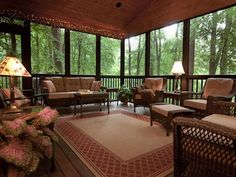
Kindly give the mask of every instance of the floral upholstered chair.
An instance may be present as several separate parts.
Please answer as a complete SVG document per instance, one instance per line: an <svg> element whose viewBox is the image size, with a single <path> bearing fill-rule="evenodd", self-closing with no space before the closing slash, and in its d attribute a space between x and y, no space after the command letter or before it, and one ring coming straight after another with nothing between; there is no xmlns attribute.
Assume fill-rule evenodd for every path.
<svg viewBox="0 0 236 177"><path fill-rule="evenodd" d="M35 95L33 89L25 90L25 91L29 93L29 96L25 96L21 90L19 88L15 87L14 88L14 103L11 103L10 98L10 89L8 88L0 88L0 108L4 108L8 106L9 105L13 105L19 108L26 106L35 105L37 102L37 98L42 95Z"/></svg>
<svg viewBox="0 0 236 177"><path fill-rule="evenodd" d="M223 101L231 101L231 100L236 94L236 80L228 78L208 78L205 84L203 91L198 93L188 92L182 92L181 95L181 102L182 106L192 109L196 110L198 114L198 115L203 116L211 114L213 111L213 102L222 100Z"/></svg>
<svg viewBox="0 0 236 177"><path fill-rule="evenodd" d="M152 103L159 102L163 102L164 98L163 94L165 90L166 86L166 79L164 78L145 78L145 80L143 84L139 86L132 89L132 95L134 107L134 112L136 111L136 107L139 106L150 107L148 106Z"/></svg>

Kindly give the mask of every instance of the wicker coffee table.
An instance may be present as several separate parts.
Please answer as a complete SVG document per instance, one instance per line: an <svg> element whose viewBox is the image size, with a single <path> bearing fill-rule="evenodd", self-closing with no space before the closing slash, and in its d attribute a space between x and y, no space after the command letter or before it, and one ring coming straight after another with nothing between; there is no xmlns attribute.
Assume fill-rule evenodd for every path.
<svg viewBox="0 0 236 177"><path fill-rule="evenodd" d="M78 92L74 94L74 113L75 115L77 111L76 106L78 102L80 105L80 115L82 118L83 110L83 104L94 103L100 103L100 111L102 110L101 107L103 106L101 106L103 102L107 102L107 106L108 114L110 113L109 108L109 93L105 92Z"/></svg>

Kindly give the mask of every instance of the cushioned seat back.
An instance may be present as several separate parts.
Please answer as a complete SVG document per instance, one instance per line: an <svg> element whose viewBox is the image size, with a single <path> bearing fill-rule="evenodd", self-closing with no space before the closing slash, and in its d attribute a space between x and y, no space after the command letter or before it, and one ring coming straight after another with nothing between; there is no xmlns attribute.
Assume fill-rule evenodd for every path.
<svg viewBox="0 0 236 177"><path fill-rule="evenodd" d="M207 79L204 90L203 97L205 99L207 99L208 96L225 96L229 95L232 90L234 85L234 81L233 79L223 78L211 78Z"/></svg>
<svg viewBox="0 0 236 177"><path fill-rule="evenodd" d="M90 90L92 85L93 81L95 81L95 78L93 77L80 77L80 80L82 89L85 89Z"/></svg>
<svg viewBox="0 0 236 177"><path fill-rule="evenodd" d="M22 92L16 87L14 87L14 97L17 98L23 98L19 100L15 100L13 104L14 105L19 108L24 105L28 105L26 104L30 103L30 100L26 98ZM2 92L5 98L10 99L10 89L8 88L1 88L1 92Z"/></svg>
<svg viewBox="0 0 236 177"><path fill-rule="evenodd" d="M52 81L56 89L56 92L61 92L65 91L64 84L64 78L62 77L50 77L50 78Z"/></svg>
<svg viewBox="0 0 236 177"><path fill-rule="evenodd" d="M53 80L43 80L42 83L42 87L48 89L46 90L50 93L56 92L56 89L52 81Z"/></svg>
<svg viewBox="0 0 236 177"><path fill-rule="evenodd" d="M163 78L146 78L144 84L145 88L150 89L152 89L154 91L158 90L162 90L163 88Z"/></svg>
<svg viewBox="0 0 236 177"><path fill-rule="evenodd" d="M65 91L77 91L82 88L81 87L80 77L65 77L64 80L64 85Z"/></svg>

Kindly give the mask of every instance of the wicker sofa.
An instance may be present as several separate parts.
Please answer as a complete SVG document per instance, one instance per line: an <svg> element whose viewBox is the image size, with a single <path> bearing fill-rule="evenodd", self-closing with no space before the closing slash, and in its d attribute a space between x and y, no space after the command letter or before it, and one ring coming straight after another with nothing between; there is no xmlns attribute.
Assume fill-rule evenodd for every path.
<svg viewBox="0 0 236 177"><path fill-rule="evenodd" d="M201 120L186 118L177 118L173 120L174 128L174 157L175 177L236 177L236 116L235 118L236 110L236 103L225 102L223 101L219 101L214 106L216 113L206 117Z"/></svg>
<svg viewBox="0 0 236 177"><path fill-rule="evenodd" d="M74 97L74 93L81 91L89 90L90 91L99 91L101 87L101 81L96 81L94 77L47 77L42 80L41 85L42 91L43 93L47 93L44 100L46 105L53 107L64 106L68 106L73 105Z"/></svg>

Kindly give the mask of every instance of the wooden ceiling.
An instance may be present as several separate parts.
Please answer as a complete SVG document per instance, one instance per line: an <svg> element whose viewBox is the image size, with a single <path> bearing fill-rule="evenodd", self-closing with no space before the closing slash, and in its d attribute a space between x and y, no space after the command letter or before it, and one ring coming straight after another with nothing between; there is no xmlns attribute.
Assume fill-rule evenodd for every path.
<svg viewBox="0 0 236 177"><path fill-rule="evenodd" d="M7 16L18 18L31 20L39 23L48 24L55 26L64 27L76 30L118 38L124 38L136 35L180 21L203 14L235 4L235 0L206 0L199 2L199 0L27 0L23 1L15 0L0 0L0 14ZM120 2L121 6L117 7Z"/></svg>

